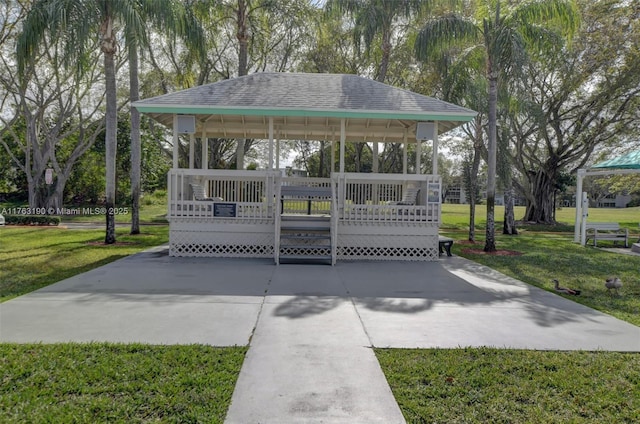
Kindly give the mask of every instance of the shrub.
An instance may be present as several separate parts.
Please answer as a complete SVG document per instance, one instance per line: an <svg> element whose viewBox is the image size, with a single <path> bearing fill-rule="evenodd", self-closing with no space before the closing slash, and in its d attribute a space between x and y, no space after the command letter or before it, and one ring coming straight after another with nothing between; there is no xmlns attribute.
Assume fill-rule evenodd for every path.
<svg viewBox="0 0 640 424"><path fill-rule="evenodd" d="M39 226L52 225L57 226L60 222L60 218L56 216L40 215L9 215L5 216L5 225L35 225Z"/></svg>

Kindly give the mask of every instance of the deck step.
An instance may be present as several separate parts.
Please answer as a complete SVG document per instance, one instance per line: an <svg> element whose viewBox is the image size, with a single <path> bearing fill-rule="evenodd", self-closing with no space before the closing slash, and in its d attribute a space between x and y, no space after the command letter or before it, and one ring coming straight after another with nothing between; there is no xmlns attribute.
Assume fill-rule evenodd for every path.
<svg viewBox="0 0 640 424"><path fill-rule="evenodd" d="M281 218L280 233L280 246L279 263L332 263L332 258L330 253L332 249L331 242L331 232L330 217L320 216L300 216L284 215Z"/></svg>
<svg viewBox="0 0 640 424"><path fill-rule="evenodd" d="M331 236L329 235L317 234L281 234L281 240L283 239L296 240L315 240L313 241L322 240L330 240Z"/></svg>
<svg viewBox="0 0 640 424"><path fill-rule="evenodd" d="M298 250L311 252L319 250L330 250L332 246L328 245L322 245L318 244L310 245L292 244L294 245L282 245L280 246L281 250L284 249L296 249Z"/></svg>
<svg viewBox="0 0 640 424"><path fill-rule="evenodd" d="M331 264L332 260L331 255L317 255L313 256L307 255L280 255L280 263L316 263L320 262L324 263Z"/></svg>
<svg viewBox="0 0 640 424"><path fill-rule="evenodd" d="M313 226L281 226L281 232L327 232L331 231L329 227Z"/></svg>

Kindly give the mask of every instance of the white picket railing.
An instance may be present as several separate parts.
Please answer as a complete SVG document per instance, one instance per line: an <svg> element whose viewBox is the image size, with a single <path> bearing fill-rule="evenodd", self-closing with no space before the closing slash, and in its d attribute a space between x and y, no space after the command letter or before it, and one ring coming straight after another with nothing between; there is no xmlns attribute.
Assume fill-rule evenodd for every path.
<svg viewBox="0 0 640 424"><path fill-rule="evenodd" d="M277 171L196 170L192 169L174 169L168 173L168 218L215 218L224 205L231 205L234 216L228 218L265 220L275 219L279 212L287 214L325 214L342 221L355 222L359 221L387 223L425 222L432 224L440 222L440 177L435 175L334 173L331 178L306 178L284 177ZM301 187L328 188L332 192L331 196L308 198L289 197L283 200L280 187ZM194 200L191 183L203 186L205 195L216 200ZM417 192L414 198L407 198L408 194Z"/></svg>
<svg viewBox="0 0 640 424"><path fill-rule="evenodd" d="M168 218L213 218L227 207L234 211L233 217L225 216L225 218L252 219L273 219L276 213L275 202L275 183L277 176L275 172L256 171L209 170L175 169L168 173ZM207 197L214 200L194 200L191 184L196 184L202 186Z"/></svg>
<svg viewBox="0 0 640 424"><path fill-rule="evenodd" d="M440 223L440 177L432 175L398 174L369 174L347 173L340 176L341 195L339 197L339 207L340 219L344 221L390 222L419 222ZM410 192L414 196L407 196Z"/></svg>

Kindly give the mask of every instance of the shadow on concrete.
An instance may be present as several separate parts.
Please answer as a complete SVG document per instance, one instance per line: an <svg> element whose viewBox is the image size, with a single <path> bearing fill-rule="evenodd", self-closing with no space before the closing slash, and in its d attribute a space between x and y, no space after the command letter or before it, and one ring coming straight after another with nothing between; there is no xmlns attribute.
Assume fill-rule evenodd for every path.
<svg viewBox="0 0 640 424"><path fill-rule="evenodd" d="M345 301L345 299L337 297L324 297L298 295L285 301L277 306L274 311L274 315L280 317L286 317L294 319L299 318L304 318L313 315L317 315L332 310Z"/></svg>
<svg viewBox="0 0 640 424"><path fill-rule="evenodd" d="M151 302L169 302L174 298L190 302L204 302L206 296L236 297L240 303L243 297L264 298L279 305L275 310L275 315L294 319L324 313L338 306L342 301L350 299L358 306L373 311L407 314L414 314L431 309L439 304L496 307L516 301L540 327L549 327L570 321L585 320L598 312L557 295L525 284L479 264L457 257L431 262L367 262L363 261L341 262L335 266L298 264L275 266L272 259L225 258L184 258L170 257L165 246L133 255L52 285L33 293L34 297L65 293L77 294L75 301L110 300L116 301L134 298Z"/></svg>

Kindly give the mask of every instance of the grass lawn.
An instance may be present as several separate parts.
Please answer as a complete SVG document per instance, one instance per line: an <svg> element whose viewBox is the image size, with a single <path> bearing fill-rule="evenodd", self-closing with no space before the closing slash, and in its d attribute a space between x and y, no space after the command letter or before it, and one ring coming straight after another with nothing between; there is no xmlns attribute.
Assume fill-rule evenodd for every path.
<svg viewBox="0 0 640 424"><path fill-rule="evenodd" d="M547 352L480 348L476 349L427 350L401 349L379 349L375 351L395 397L408 423L640 423L640 355L603 352Z"/></svg>
<svg viewBox="0 0 640 424"><path fill-rule="evenodd" d="M165 346L102 344L74 344L30 345L0 344L0 422L31 423L138 423L146 422L222 423L226 415L234 388L247 348L241 347L217 348L199 345L179 346Z"/></svg>
<svg viewBox="0 0 640 424"><path fill-rule="evenodd" d="M17 345L0 343L0 422L222 422L247 348L216 348L201 346L158 346L89 344ZM440 350L376 349L376 354L408 423L455 422L483 423L640 422L640 355L605 352L552 352L484 349ZM558 210L558 220L568 224L551 227L526 226L517 237L497 234L498 249L522 252L520 256L492 256L463 251L474 246L461 244L467 237L468 205L444 205L442 233L457 239L453 247L454 252L536 286L551 290L551 278L558 278L564 285L581 289L583 294L572 299L640 326L640 258L615 254L573 243L573 209ZM128 229L118 229L118 241L133 243L110 246L93 245L104 239L104 230L68 230L57 228L16 228L0 227L0 299L9 299L146 248L167 242L167 226L144 226L140 236L128 236ZM640 208L590 211L590 221L618 222L637 234ZM619 298L605 292L603 279L612 274L620 276L625 284ZM151 203L143 221L150 222L163 214L164 205ZM477 216L479 249L483 240L484 210L479 206ZM495 217L503 216L499 207Z"/></svg>
<svg viewBox="0 0 640 424"><path fill-rule="evenodd" d="M640 206L630 208L590 208L588 212L588 222L617 222L623 227L629 228L630 233L636 234L640 233ZM442 227L449 229L469 229L469 205L461 204L442 204ZM556 210L556 220L558 224L554 226L535 225L526 227L546 231L555 231L574 232L575 208L561 208ZM486 222L486 205L476 205L476 229L484 229ZM495 206L495 219L500 222L496 227L497 232L501 231L504 212L504 206ZM525 213L525 207L514 207L516 220L521 220Z"/></svg>
<svg viewBox="0 0 640 424"><path fill-rule="evenodd" d="M140 235L128 236L129 228L117 228L117 245L103 245L105 230L75 230L52 227L16 227L10 226L0 227L0 302L29 292L151 247L166 243L168 239L168 226L142 226Z"/></svg>
<svg viewBox="0 0 640 424"><path fill-rule="evenodd" d="M375 349L376 354L395 397L408 423L556 423L560 422L593 423L638 423L640 417L640 354L607 352L548 352L481 348L477 349ZM476 246L465 244L468 228L468 205L443 205L443 228L440 232L457 240L453 247L453 252L528 283L552 291L551 280L557 277L563 285L583 290L580 296L569 296L573 300L640 326L640 257L617 254L573 243L573 225L576 210L569 208L557 211L558 226L523 226L518 236L500 235L501 222L496 224L497 249L522 252L520 256L498 256L469 252L469 248L482 249L484 241L485 208L478 207L476 217ZM618 222L637 235L640 208L621 209L590 209L589 220L593 222ZM619 275L625 284L620 297L611 296L604 287L604 279L610 275ZM516 208L516 218L523 216L524 208ZM502 219L503 209L497 208L495 217Z"/></svg>
<svg viewBox="0 0 640 424"><path fill-rule="evenodd" d="M468 205L444 205L442 214L444 223L441 233L455 239L452 251L456 254L467 258L535 286L552 291L552 279L557 278L563 286L582 290L581 296L569 296L572 300L640 326L640 256L630 256L609 252L591 247L584 247L573 242L573 227L567 232L556 232L538 231L538 226L528 226L520 227L520 234L516 236L505 236L496 230L496 243L498 249L519 252L520 256L485 255L474 250L481 250L484 245L484 229L476 230L476 246L464 244L468 236L466 229L462 229L461 221L458 217L465 208L468 215ZM636 232L640 213L639 207L625 209L601 209L597 220L605 222L632 222L634 215L636 220ZM612 274L622 279L624 285L620 292L622 296L612 296L604 286L604 280ZM484 225L484 215L478 215L478 220ZM602 246L612 246L612 242L602 242ZM573 210L562 210L570 216ZM502 211L496 211L496 217L501 217ZM631 241L636 241L638 237L634 235ZM495 227L501 229L501 223ZM559 210L558 219L562 218Z"/></svg>

